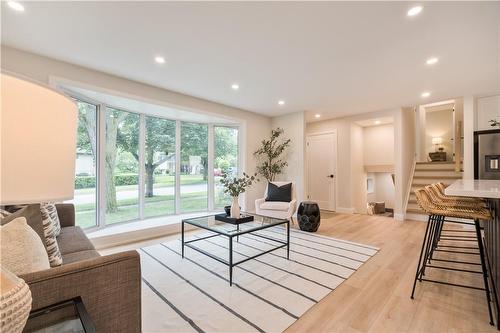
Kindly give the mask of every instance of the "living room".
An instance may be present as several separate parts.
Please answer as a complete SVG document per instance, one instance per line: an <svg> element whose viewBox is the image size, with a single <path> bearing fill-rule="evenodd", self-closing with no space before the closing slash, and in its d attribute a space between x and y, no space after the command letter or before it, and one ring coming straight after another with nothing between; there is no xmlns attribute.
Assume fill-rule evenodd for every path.
<svg viewBox="0 0 500 333"><path fill-rule="evenodd" d="M394 332L495 331L500 317L497 296L500 238L497 233L500 143L497 135L500 125L500 6L498 2L148 2L55 2L5 1L1 3L2 134L1 151L1 242L2 292L2 332L346 332Z"/></svg>

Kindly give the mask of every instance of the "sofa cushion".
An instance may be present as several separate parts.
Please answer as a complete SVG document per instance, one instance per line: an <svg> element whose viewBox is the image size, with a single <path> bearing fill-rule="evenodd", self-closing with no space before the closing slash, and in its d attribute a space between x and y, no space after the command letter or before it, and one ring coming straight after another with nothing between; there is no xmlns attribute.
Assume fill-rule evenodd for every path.
<svg viewBox="0 0 500 333"><path fill-rule="evenodd" d="M45 242L48 256L51 267L61 266L62 262L62 257L56 237L56 230L47 210L45 209L41 209L42 222L43 224L45 238Z"/></svg>
<svg viewBox="0 0 500 333"><path fill-rule="evenodd" d="M260 205L260 209L265 210L269 210L286 211L288 210L290 205L289 202L268 201L267 201Z"/></svg>
<svg viewBox="0 0 500 333"><path fill-rule="evenodd" d="M0 243L1 265L15 274L18 275L49 269L50 267L48 256L42 241L33 229L27 223L25 217L19 217L5 225L0 227L0 235L1 241Z"/></svg>
<svg viewBox="0 0 500 333"><path fill-rule="evenodd" d="M80 227L76 226L70 227L65 227L61 229L61 233L57 238L60 250L64 259L64 255L77 252L89 250L95 250L95 248L91 242L86 236L84 232Z"/></svg>
<svg viewBox="0 0 500 333"><path fill-rule="evenodd" d="M100 254L95 250L85 250L83 251L75 252L66 254L62 256L63 258L63 265L75 262L77 262L81 261L98 257L100 257Z"/></svg>
<svg viewBox="0 0 500 333"><path fill-rule="evenodd" d="M42 220L40 209L40 204L31 204L26 206L25 206L11 214L0 220L0 224L4 225L10 222L19 217L23 217L26 219L27 223L36 233L42 241L44 247L46 248L45 238Z"/></svg>
<svg viewBox="0 0 500 333"><path fill-rule="evenodd" d="M292 200L292 183L290 183L279 186L270 182L268 184L267 190L267 194L265 200L266 201L289 202Z"/></svg>
<svg viewBox="0 0 500 333"><path fill-rule="evenodd" d="M59 235L61 231L61 227L56 207L54 203L41 203L40 206L41 211L43 216L45 211L46 215L47 214L50 219L52 224L55 231L55 235L57 236Z"/></svg>

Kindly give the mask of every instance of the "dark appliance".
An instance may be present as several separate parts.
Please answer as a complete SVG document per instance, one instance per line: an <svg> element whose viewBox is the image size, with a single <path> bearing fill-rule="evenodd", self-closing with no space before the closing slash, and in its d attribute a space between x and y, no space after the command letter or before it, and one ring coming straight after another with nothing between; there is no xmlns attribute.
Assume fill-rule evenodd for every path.
<svg viewBox="0 0 500 333"><path fill-rule="evenodd" d="M474 179L483 179L500 180L500 129L496 130L492 130L478 131L474 132Z"/></svg>

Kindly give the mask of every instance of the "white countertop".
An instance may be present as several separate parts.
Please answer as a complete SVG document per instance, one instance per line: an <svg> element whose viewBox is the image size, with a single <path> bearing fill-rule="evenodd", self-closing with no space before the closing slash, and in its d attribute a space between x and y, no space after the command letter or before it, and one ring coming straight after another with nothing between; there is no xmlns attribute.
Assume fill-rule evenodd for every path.
<svg viewBox="0 0 500 333"><path fill-rule="evenodd" d="M500 180L458 180L452 184L445 189L445 194L455 196L473 197L484 198L500 198Z"/></svg>

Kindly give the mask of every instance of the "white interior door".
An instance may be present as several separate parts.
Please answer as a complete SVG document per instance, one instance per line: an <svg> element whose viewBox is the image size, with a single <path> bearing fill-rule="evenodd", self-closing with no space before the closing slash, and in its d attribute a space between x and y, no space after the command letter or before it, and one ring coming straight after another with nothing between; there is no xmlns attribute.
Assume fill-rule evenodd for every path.
<svg viewBox="0 0 500 333"><path fill-rule="evenodd" d="M317 202L321 209L326 210L335 211L336 207L335 197L337 153L337 146L336 148L337 139L336 132L307 136L306 151L307 149L307 199L313 201Z"/></svg>

